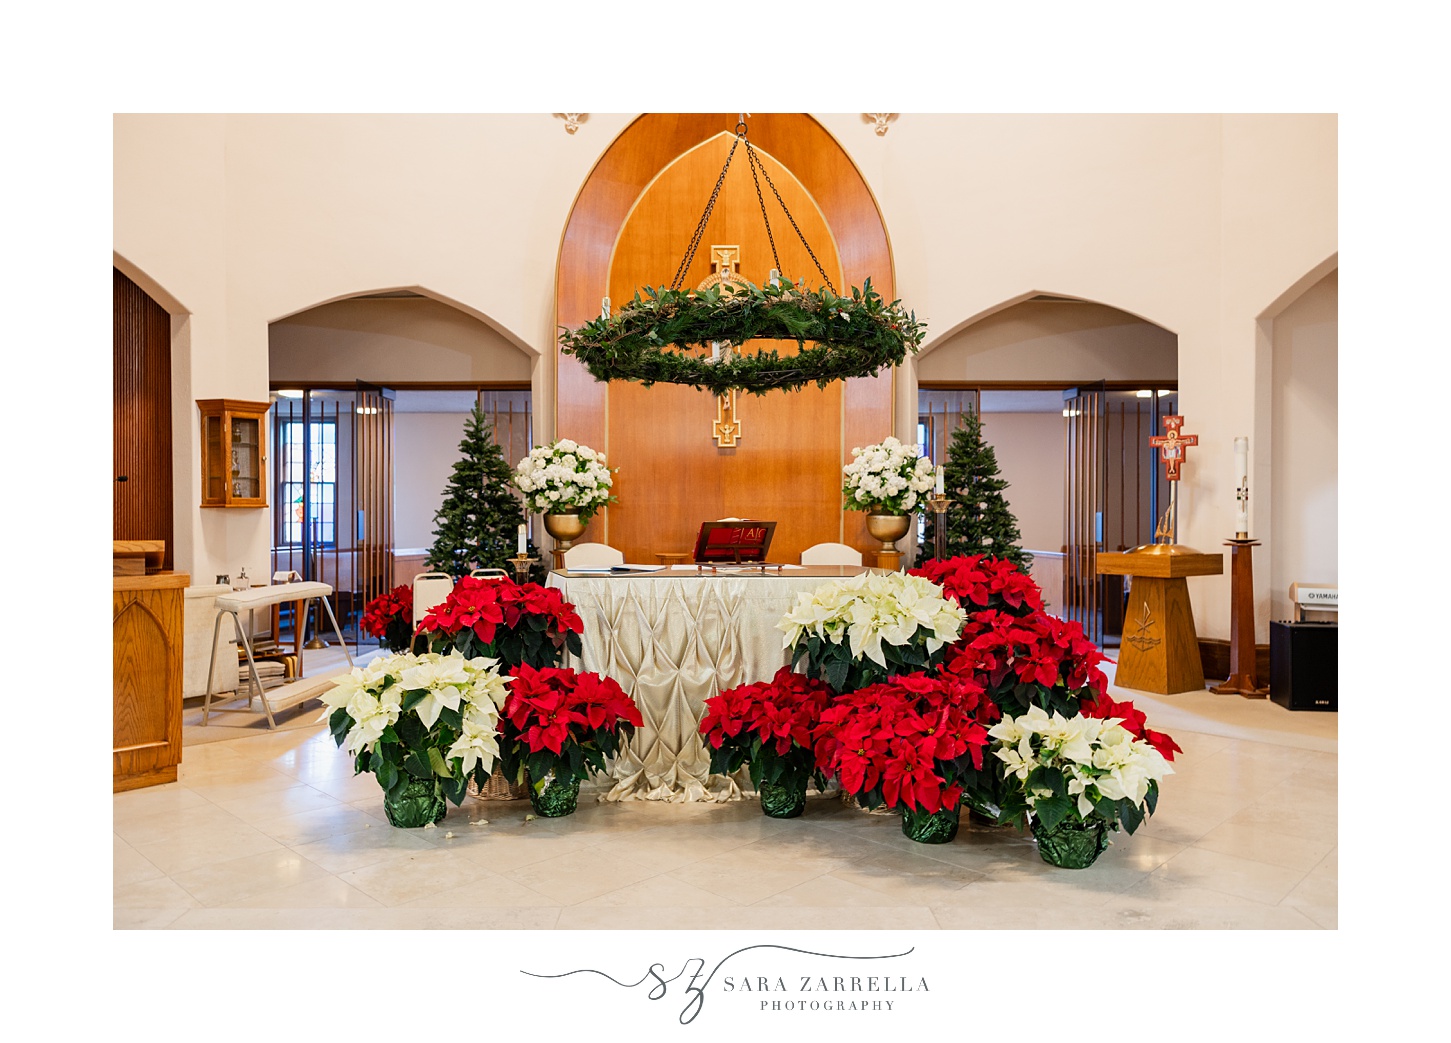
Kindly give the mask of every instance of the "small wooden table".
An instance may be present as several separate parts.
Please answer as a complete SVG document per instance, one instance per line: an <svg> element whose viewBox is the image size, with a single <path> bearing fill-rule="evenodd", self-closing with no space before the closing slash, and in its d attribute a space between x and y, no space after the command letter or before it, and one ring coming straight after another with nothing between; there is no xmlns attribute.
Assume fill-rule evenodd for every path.
<svg viewBox="0 0 1451 1043"><path fill-rule="evenodd" d="M1156 545L1150 548L1118 553L1097 554L1097 573L1104 575L1127 575L1131 577L1130 601L1125 614L1123 639L1115 680L1118 686L1160 694L1171 694L1203 690L1205 683L1186 579L1193 576L1220 575L1223 571L1223 554L1204 554L1178 545Z"/></svg>

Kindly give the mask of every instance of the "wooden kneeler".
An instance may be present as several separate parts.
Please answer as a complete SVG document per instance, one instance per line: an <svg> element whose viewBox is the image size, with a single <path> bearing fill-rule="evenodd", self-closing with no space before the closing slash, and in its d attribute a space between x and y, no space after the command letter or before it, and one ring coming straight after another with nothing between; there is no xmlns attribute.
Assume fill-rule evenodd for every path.
<svg viewBox="0 0 1451 1043"><path fill-rule="evenodd" d="M304 608L296 625L305 627L309 604L321 604L327 614L349 666L354 664L328 599L333 589L328 583L306 581L257 587L217 597L212 652L212 665L209 670L202 724L208 724L213 689L216 654L223 615L232 615L239 642L245 650L251 684L261 702L270 730L276 727L273 711L287 709L316 694L317 686L302 684L300 679L288 686L289 691L280 698L269 699L258 676L250 636L240 623L239 613L291 602L304 602Z"/></svg>

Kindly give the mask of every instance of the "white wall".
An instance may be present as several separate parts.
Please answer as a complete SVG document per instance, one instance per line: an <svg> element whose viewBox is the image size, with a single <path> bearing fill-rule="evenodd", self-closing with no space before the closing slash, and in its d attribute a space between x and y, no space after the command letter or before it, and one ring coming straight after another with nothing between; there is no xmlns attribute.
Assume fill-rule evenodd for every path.
<svg viewBox="0 0 1451 1043"><path fill-rule="evenodd" d="M1270 604L1256 606L1258 641L1268 641L1268 620L1292 618L1287 589L1292 582L1338 584L1338 272L1329 273L1291 304L1273 321L1273 417L1271 458ZM1258 535L1258 511L1251 512L1251 535ZM1251 484L1251 507L1264 497Z"/></svg>
<svg viewBox="0 0 1451 1043"><path fill-rule="evenodd" d="M1173 333L1112 308L1096 304L1027 301L989 316L943 339L917 362L918 380L1028 381L1171 380L1177 379L1177 343Z"/></svg>
<svg viewBox="0 0 1451 1043"><path fill-rule="evenodd" d="M342 373L373 383L530 380L531 358L486 323L432 298L353 298L304 311L269 326L270 380L275 381L325 381Z"/></svg>
<svg viewBox="0 0 1451 1043"><path fill-rule="evenodd" d="M631 117L596 113L572 136L548 113L513 115L118 115L114 121L114 250L140 285L159 287L182 308L175 345L176 450L191 461L178 469L177 567L205 577L246 564L264 574L268 542L267 511L199 511L195 398L266 399L269 371L268 324L307 308L363 293L412 287L477 317L530 356L538 441L553 433L553 290L560 234L587 171ZM1269 375L1255 322L1271 303L1336 252L1337 133L1334 115L901 115L883 137L851 112L817 116L862 170L882 211L892 242L898 296L926 322L934 342L1005 306L1042 291L1083 298L1126 311L1177 334L1183 412L1202 438L1180 490L1181 541L1214 549L1232 526L1234 505L1228 483L1234 435L1269 432ZM1196 581L1194 598L1201 636L1228 636L1228 575ZM916 364L897 374L897 435L910 439L915 411Z"/></svg>
<svg viewBox="0 0 1451 1043"><path fill-rule="evenodd" d="M393 439L395 467L394 498L394 541L397 548L431 548L434 542L435 514L442 504L445 490L455 464L458 460L468 414L413 413L395 412Z"/></svg>

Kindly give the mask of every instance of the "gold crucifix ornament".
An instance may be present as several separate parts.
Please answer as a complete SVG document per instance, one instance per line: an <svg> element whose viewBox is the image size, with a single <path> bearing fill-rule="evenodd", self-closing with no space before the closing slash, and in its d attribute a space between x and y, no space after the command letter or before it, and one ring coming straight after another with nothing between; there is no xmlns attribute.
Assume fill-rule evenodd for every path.
<svg viewBox="0 0 1451 1043"><path fill-rule="evenodd" d="M697 291L702 291L718 285L723 294L730 293L737 287L755 287L736 270L741 252L739 245L711 245L711 274L697 286ZM717 397L717 415L712 426L712 438L720 448L735 448L741 435L741 423L736 413L737 403L735 389ZM731 342L713 341L711 345L713 360L728 359L734 354Z"/></svg>

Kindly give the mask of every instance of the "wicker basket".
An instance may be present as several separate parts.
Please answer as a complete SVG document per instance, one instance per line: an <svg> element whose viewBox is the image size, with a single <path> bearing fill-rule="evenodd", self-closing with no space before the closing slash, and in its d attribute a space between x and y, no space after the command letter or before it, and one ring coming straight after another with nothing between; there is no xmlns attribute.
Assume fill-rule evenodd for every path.
<svg viewBox="0 0 1451 1043"><path fill-rule="evenodd" d="M883 805L873 809L868 809L863 806L854 795L842 789L839 794L841 802L850 808L874 815L891 815L897 813L897 809L887 807Z"/></svg>
<svg viewBox="0 0 1451 1043"><path fill-rule="evenodd" d="M526 786L511 781L501 774L496 773L489 776L484 785L474 795L480 801L502 801L527 799L528 793Z"/></svg>

